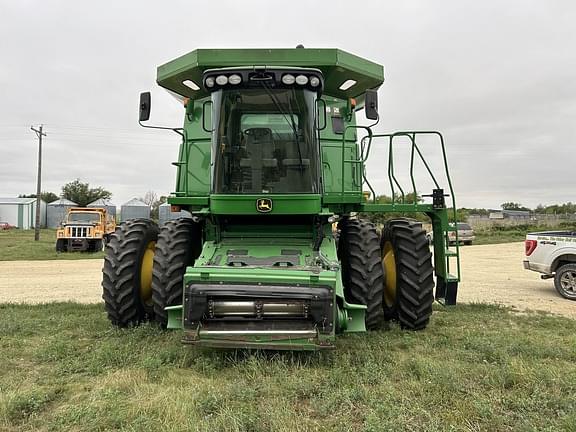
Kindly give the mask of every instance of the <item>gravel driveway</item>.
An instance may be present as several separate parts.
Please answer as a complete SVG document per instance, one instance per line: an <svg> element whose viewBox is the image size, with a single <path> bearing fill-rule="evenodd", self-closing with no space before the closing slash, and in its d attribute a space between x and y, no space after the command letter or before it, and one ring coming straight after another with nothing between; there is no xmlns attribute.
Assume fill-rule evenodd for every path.
<svg viewBox="0 0 576 432"><path fill-rule="evenodd" d="M496 245L465 246L461 248L462 281L459 288L459 302L477 302L498 303L515 307L521 310L541 310L576 318L576 302L561 298L555 291L552 280L541 280L538 274L523 269L522 264L524 246L522 242ZM76 301L86 303L101 302L101 274L102 260L89 259L83 260L49 261L20 261L0 262L0 302L14 302L35 303L53 301Z"/></svg>

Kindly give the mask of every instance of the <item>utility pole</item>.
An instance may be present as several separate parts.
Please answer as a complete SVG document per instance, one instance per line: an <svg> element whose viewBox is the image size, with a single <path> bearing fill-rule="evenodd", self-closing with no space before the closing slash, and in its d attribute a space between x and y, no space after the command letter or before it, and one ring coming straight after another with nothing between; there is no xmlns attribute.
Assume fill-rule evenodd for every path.
<svg viewBox="0 0 576 432"><path fill-rule="evenodd" d="M36 200L36 206L35 229L35 233L34 240L39 242L40 236L40 214L41 208L40 204L41 198L41 176L42 154L42 137L47 135L41 131L43 130L43 125L40 125L38 130L31 126L31 130L35 132L39 140L38 159L37 187Z"/></svg>

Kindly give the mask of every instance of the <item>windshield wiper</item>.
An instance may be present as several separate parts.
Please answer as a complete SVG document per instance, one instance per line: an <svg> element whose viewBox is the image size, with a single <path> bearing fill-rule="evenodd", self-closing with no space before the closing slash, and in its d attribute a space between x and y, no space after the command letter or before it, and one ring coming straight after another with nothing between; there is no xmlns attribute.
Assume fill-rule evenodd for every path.
<svg viewBox="0 0 576 432"><path fill-rule="evenodd" d="M268 94L276 108L282 115L286 121L292 129L293 135L296 143L299 161L299 165L301 173L305 170L304 169L299 138L297 127L294 118L294 114L290 103L290 99L288 99L289 111L288 113L283 110L280 103L277 98L270 90L266 84L266 82L262 81L262 85L266 92ZM287 115L291 116L289 122Z"/></svg>

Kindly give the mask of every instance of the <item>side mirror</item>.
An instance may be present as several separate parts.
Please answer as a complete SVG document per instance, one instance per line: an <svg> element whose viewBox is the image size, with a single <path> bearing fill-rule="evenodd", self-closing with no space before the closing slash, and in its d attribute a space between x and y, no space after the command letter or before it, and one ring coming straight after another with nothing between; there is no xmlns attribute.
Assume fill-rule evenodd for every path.
<svg viewBox="0 0 576 432"><path fill-rule="evenodd" d="M151 104L151 96L150 92L145 92L140 94L139 120L140 122L148 120L150 116Z"/></svg>
<svg viewBox="0 0 576 432"><path fill-rule="evenodd" d="M367 119L374 120L378 120L379 117L378 112L378 98L376 90L367 90L365 94L365 115Z"/></svg>

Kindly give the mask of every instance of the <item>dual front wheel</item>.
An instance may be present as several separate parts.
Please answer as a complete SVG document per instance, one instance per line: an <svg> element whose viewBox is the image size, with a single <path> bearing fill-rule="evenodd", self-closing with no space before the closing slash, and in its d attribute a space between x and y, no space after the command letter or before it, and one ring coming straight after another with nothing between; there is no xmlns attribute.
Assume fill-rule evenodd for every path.
<svg viewBox="0 0 576 432"><path fill-rule="evenodd" d="M137 325L144 321L155 320L162 326L166 326L168 317L164 307L182 303L182 279L187 266L192 265L199 254L201 245L200 228L192 219L180 219L167 222L161 229L152 221L145 219L134 219L121 224L111 236L106 246L102 282L105 307L108 317L113 324L119 327Z"/></svg>
<svg viewBox="0 0 576 432"><path fill-rule="evenodd" d="M365 323L368 330L380 327L384 320L397 320L403 329L425 329L432 312L433 294L433 271L428 241L420 223L405 219L389 220L380 237L372 223L363 220L345 219L339 224L340 234L337 251L341 262L345 298L350 303L366 305ZM182 279L187 266L193 265L201 250L201 230L199 225L190 219L180 219L167 222L161 229L152 221L145 219L136 219L121 224L111 236L106 246L103 273L103 296L106 311L111 322L116 326L125 327L153 319L165 328L168 318L165 307L182 303Z"/></svg>
<svg viewBox="0 0 576 432"><path fill-rule="evenodd" d="M418 330L426 327L432 313L434 280L432 263L428 240L420 222L408 219L396 219L387 222L380 237L374 225L368 221L351 219L344 219L340 224L340 235L338 253L342 266L342 274L345 298L350 303L363 304L367 306L365 317L366 328L373 329L380 327L384 320L397 320L404 329Z"/></svg>

